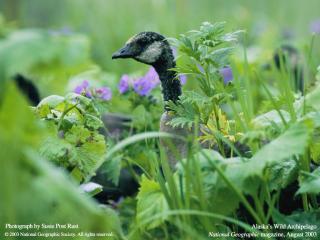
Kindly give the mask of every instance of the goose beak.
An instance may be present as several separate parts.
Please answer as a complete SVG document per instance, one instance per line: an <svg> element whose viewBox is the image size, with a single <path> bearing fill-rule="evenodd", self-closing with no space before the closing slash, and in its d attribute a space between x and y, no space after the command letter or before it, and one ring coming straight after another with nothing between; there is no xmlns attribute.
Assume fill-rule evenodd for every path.
<svg viewBox="0 0 320 240"><path fill-rule="evenodd" d="M114 53L113 52L112 59L125 58L129 58L133 57L133 52L131 48L127 43L125 46Z"/></svg>

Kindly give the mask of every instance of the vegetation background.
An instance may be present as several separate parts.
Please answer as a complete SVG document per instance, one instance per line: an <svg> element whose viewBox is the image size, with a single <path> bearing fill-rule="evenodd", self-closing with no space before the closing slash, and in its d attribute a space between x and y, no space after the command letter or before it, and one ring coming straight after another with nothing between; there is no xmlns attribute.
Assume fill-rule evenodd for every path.
<svg viewBox="0 0 320 240"><path fill-rule="evenodd" d="M191 239L206 239L209 231L251 231L250 220L266 224L272 221L279 223L320 223L319 209L320 153L320 70L319 66L320 46L320 0L81 0L0 0L0 231L4 223L47 222L73 222L77 220L84 232L112 232L120 239ZM159 133L159 118L164 109L160 87L154 88L151 95L146 97L131 86L123 93L118 87L122 74L129 74L128 81L156 79L155 74L146 74L148 66L132 61L111 61L111 55L136 33L148 30L158 32L168 37L179 38L180 34L198 28L205 21L214 23L222 21L226 23L226 32L245 30L232 56L221 47L228 46L227 37L220 32L224 25L203 24L202 29L194 39L190 36L177 40L179 54L186 54L178 60L177 71L182 74L189 73L180 105L174 106L177 114L175 125L198 126L198 120L210 130L203 138L214 144L226 139L228 143L243 140L251 149L245 159L234 157L231 143L231 156L223 156L213 150L190 149L186 160L174 174L167 164L158 144L158 137L169 137ZM128 169L140 187L137 195L106 204L106 210L91 199L101 189L101 185L83 193L83 182L89 181L99 168L108 179L100 181L117 185L122 169ZM275 50L284 43L295 46L301 55L306 96L293 91L293 73L287 69L264 68L265 64L270 65ZM130 127L125 125L120 144L109 135L102 136L99 131L103 125L100 117L109 112L131 117ZM44 101L30 111L29 104L9 80L17 73L25 75L37 86ZM299 197L298 213L280 211L282 192L290 192L290 204ZM201 48L191 49L189 41L195 41L212 54L212 59L203 58ZM232 75L230 84L222 81L221 69L227 66ZM215 46L211 37L220 39L222 44ZM194 55L201 56L197 61L190 61ZM238 211L241 203L247 214ZM191 134L189 141L193 141L197 135ZM204 86L205 80L213 84ZM214 46L207 46L205 40Z"/></svg>
<svg viewBox="0 0 320 240"><path fill-rule="evenodd" d="M305 1L299 0L209 0L126 0L9 0L0 0L0 8L7 20L12 21L19 27L34 28L63 29L86 34L91 40L93 58L108 71L123 73L123 68L129 72L142 67L141 65L131 61L111 62L111 55L121 44L134 34L146 30L159 32L166 36L175 37L179 34L195 28L205 21L213 22L226 21L229 29L247 29L251 43L255 42L263 48L275 49L283 39L284 35L290 35L297 41L303 40L310 34L309 23L319 17L320 2L316 0Z"/></svg>

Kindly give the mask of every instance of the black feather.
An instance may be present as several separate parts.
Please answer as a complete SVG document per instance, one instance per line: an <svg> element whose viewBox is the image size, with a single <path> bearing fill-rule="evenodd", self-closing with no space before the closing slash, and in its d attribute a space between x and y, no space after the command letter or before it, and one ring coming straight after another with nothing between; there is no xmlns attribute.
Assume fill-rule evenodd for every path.
<svg viewBox="0 0 320 240"><path fill-rule="evenodd" d="M16 74L13 78L16 84L16 85L21 92L21 93L25 95L25 96L29 101L32 105L37 106L40 101L40 95L38 90L34 83L30 80L24 76L20 74Z"/></svg>

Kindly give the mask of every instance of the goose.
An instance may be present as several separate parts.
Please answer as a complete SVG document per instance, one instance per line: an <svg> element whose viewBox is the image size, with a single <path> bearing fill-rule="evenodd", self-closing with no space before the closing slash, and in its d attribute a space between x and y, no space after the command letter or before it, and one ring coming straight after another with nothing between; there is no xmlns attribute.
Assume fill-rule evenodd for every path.
<svg viewBox="0 0 320 240"><path fill-rule="evenodd" d="M174 112L171 111L166 103L170 101L177 104L179 97L182 93L181 84L177 77L176 73L172 70L176 65L172 49L166 38L162 35L155 32L148 31L146 32L142 32L135 35L126 42L124 46L112 55L112 59L123 59L130 58L142 63L152 66L158 74L161 83L163 98L165 102L164 111L160 119L160 132L167 132L176 135L185 137L191 132L186 128L174 128L167 124L174 118ZM160 140L161 144L164 148L170 167L173 168L177 162L177 157L171 148L172 145L178 150L180 157L186 156L187 150L187 144L183 141L179 139L174 139L171 144Z"/></svg>
<svg viewBox="0 0 320 240"><path fill-rule="evenodd" d="M40 101L40 94L38 89L32 81L23 75L18 73L19 74L14 75L13 77L14 83L15 83L17 87L26 98L32 106L37 106Z"/></svg>
<svg viewBox="0 0 320 240"><path fill-rule="evenodd" d="M266 70L270 70L273 63L276 68L276 69L280 71L284 70L288 72L290 74L292 74L294 91L297 93L300 92L303 96L304 92L304 80L302 63L301 62L302 58L298 50L294 47L288 44L284 44L275 50L272 56L272 63L267 63L262 67Z"/></svg>
<svg viewBox="0 0 320 240"><path fill-rule="evenodd" d="M278 50L277 49L273 56L273 60L277 69L282 71L282 63L284 68L289 68L286 70L291 71L291 72L293 76L293 83L295 92L301 92L302 96L304 93L304 84L303 71L301 63L301 57L297 49L291 45L285 44L286 45L282 45ZM290 64L287 67L286 64Z"/></svg>

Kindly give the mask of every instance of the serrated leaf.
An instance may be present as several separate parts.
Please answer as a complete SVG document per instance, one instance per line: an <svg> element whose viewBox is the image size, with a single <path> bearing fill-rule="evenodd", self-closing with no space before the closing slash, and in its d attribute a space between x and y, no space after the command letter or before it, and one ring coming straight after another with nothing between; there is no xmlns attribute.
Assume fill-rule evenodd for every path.
<svg viewBox="0 0 320 240"><path fill-rule="evenodd" d="M137 204L137 216L136 214L137 224L138 224L146 219L150 218L160 213L165 212L169 210L169 206L162 192L159 184L152 180L148 180L143 174L140 185L141 185L139 192L137 196L138 201ZM162 218L156 219L149 223L146 227L146 229L152 229L157 227L164 223L164 221L169 217L163 216Z"/></svg>
<svg viewBox="0 0 320 240"><path fill-rule="evenodd" d="M110 159L109 159L103 163L103 165L99 168L99 172L101 176L102 174L109 180L117 186L118 186L120 173L121 169L121 163L122 155L118 155L114 157Z"/></svg>
<svg viewBox="0 0 320 240"><path fill-rule="evenodd" d="M201 94L194 91L185 91L183 95L181 97L181 102L184 103L195 103L201 106L207 104L211 100L210 98L206 96Z"/></svg>
<svg viewBox="0 0 320 240"><path fill-rule="evenodd" d="M254 175L261 176L264 169L271 164L276 163L289 159L293 156L298 155L302 155L308 145L310 139L310 135L311 131L310 127L303 123L297 123L292 126L281 135L277 138L265 146L254 155L246 165L246 169L243 173L243 176L252 176Z"/></svg>
<svg viewBox="0 0 320 240"><path fill-rule="evenodd" d="M284 161L277 163L276 163L269 168L268 169L269 176L268 177L268 181L270 191L274 190L278 190L282 189L286 187L295 180L297 179L298 173L298 167L297 162L291 159L290 160Z"/></svg>
<svg viewBox="0 0 320 240"><path fill-rule="evenodd" d="M101 120L101 119L93 115L89 114L85 114L85 125L89 128L95 130L96 130L100 128L104 127L104 123Z"/></svg>

